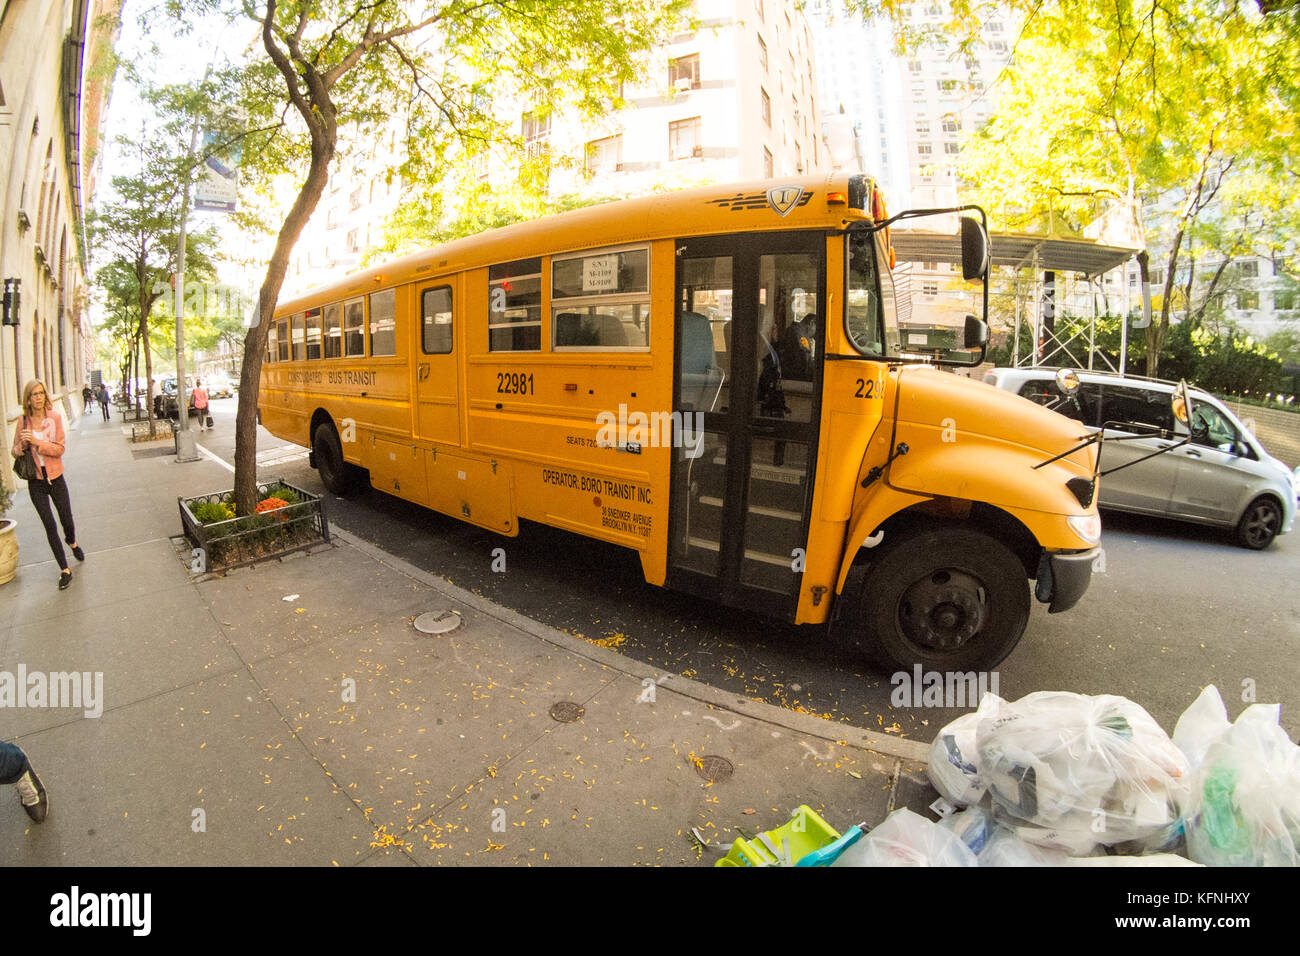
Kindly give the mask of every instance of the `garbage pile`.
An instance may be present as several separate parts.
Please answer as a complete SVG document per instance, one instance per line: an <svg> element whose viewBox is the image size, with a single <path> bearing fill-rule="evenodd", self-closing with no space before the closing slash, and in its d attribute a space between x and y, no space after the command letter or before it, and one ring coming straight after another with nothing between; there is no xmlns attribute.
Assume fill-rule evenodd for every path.
<svg viewBox="0 0 1300 956"><path fill-rule="evenodd" d="M1179 718L1172 739L1142 707L1124 697L1038 691L1014 702L985 694L977 710L948 724L932 742L928 775L942 797L930 808L941 816L939 823L906 809L895 810L876 828L852 827L842 835L804 805L785 826L750 841L738 840L720 866L1295 866L1300 864L1300 749L1280 727L1280 705L1252 704L1232 723L1217 688L1211 684Z"/></svg>
<svg viewBox="0 0 1300 956"><path fill-rule="evenodd" d="M1231 723L1218 689L1211 684L1181 716L1171 740L1143 708L1124 697L1038 692L1012 703L987 694L976 711L946 725L932 744L929 779L954 811L937 824L915 814L896 812L866 837L892 841L894 860L920 859L922 849L929 865L1235 865L1297 865L1300 861L1300 750L1280 728L1280 705L1253 704ZM957 835L975 860L973 864L946 843L937 849L929 827Z"/></svg>

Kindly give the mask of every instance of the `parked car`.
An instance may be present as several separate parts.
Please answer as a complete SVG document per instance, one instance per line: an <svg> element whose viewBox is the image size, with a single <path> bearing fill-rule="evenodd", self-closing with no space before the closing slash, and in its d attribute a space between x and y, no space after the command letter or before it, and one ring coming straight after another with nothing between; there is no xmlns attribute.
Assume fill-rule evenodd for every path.
<svg viewBox="0 0 1300 956"><path fill-rule="evenodd" d="M1188 437L1187 427L1175 419L1171 405L1177 382L1078 370L1079 388L1068 398L1057 385L1056 368L995 368L985 374L984 380L1079 421L1093 432L1104 428L1107 440L1101 450L1101 477L1099 505L1103 509L1153 515L1232 529L1239 545L1256 550L1267 548L1276 535L1291 531L1300 490L1300 473L1272 456L1230 410L1210 394L1194 388L1188 389L1193 411L1193 434L1189 442L1164 454L1156 454Z"/></svg>
<svg viewBox="0 0 1300 956"><path fill-rule="evenodd" d="M229 376L223 372L214 372L202 377L203 384L208 393L210 399L229 398L235 394L234 384Z"/></svg>

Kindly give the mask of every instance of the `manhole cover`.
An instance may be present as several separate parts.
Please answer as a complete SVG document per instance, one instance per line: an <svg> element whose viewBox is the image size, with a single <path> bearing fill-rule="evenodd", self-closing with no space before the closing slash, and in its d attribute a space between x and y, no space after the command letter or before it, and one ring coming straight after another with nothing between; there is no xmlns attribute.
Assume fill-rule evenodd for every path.
<svg viewBox="0 0 1300 956"><path fill-rule="evenodd" d="M428 634L440 634L449 632L457 628L461 623L461 617L450 611L445 610L428 612L420 615L414 620L414 626L418 631Z"/></svg>
<svg viewBox="0 0 1300 956"><path fill-rule="evenodd" d="M715 755L705 755L696 762L696 771L704 780L712 782L720 782L729 778L734 772L734 765L725 758Z"/></svg>
<svg viewBox="0 0 1300 956"><path fill-rule="evenodd" d="M549 711L550 716L557 721L566 723L578 720L585 712L583 706L571 701L561 701L554 704Z"/></svg>

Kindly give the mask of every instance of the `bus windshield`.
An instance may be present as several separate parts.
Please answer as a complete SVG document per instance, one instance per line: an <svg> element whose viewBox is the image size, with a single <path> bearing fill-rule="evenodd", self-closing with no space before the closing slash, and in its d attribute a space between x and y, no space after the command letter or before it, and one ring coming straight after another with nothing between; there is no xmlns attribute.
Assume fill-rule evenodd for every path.
<svg viewBox="0 0 1300 956"><path fill-rule="evenodd" d="M876 358L898 358L901 350L896 317L895 295L892 279L887 270L883 275L877 270L876 243L879 232L850 231L848 235L848 273L845 318L845 332L855 348L865 356Z"/></svg>

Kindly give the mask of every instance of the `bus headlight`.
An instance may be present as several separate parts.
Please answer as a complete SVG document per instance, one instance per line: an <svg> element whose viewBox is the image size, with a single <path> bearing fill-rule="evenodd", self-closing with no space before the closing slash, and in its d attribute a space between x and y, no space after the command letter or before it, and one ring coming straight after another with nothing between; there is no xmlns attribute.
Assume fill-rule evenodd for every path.
<svg viewBox="0 0 1300 956"><path fill-rule="evenodd" d="M1095 513L1085 515L1067 516L1067 522L1072 531L1081 538L1091 544L1096 544L1100 539L1102 530L1100 516Z"/></svg>

